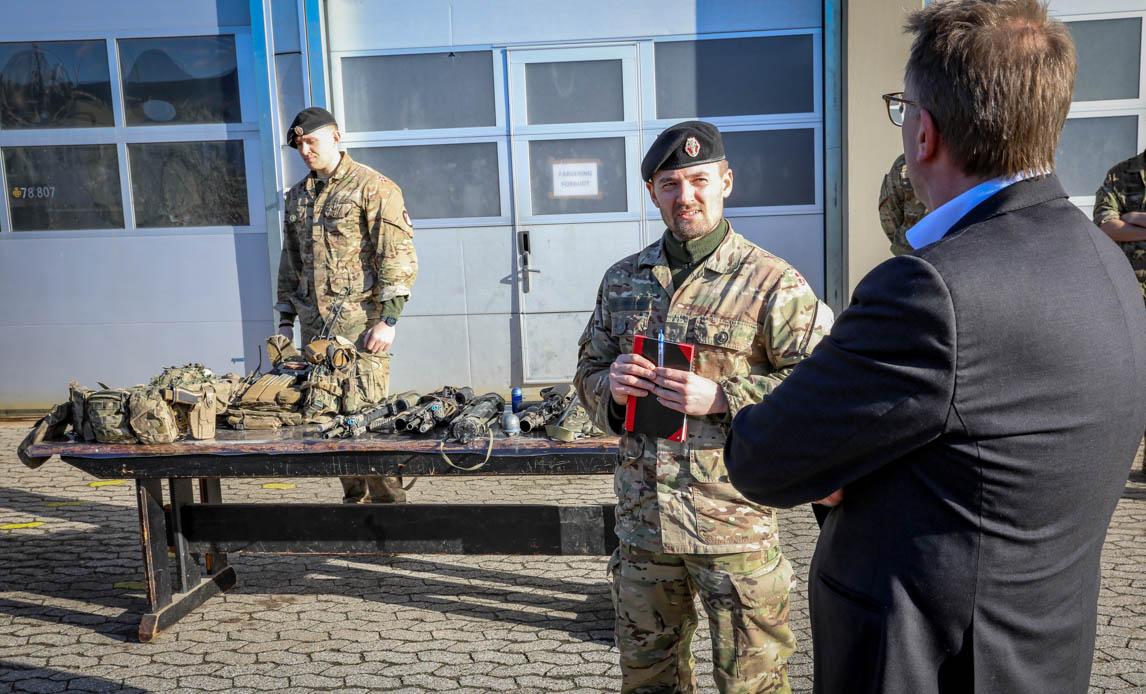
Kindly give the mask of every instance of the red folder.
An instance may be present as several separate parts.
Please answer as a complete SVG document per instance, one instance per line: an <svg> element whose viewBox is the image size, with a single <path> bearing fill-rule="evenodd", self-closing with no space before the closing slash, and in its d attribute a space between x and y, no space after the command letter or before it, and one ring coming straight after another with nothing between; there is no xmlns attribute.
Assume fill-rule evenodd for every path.
<svg viewBox="0 0 1146 694"><path fill-rule="evenodd" d="M654 395L650 394L642 397L629 397L626 407L625 429L630 432L646 434L655 437L681 442L687 438L687 415L669 408L659 403ZM694 345L665 341L664 346L664 355L663 366L684 371L691 371L695 349ZM641 335L634 337L633 354L639 354L656 365L658 361L658 339Z"/></svg>

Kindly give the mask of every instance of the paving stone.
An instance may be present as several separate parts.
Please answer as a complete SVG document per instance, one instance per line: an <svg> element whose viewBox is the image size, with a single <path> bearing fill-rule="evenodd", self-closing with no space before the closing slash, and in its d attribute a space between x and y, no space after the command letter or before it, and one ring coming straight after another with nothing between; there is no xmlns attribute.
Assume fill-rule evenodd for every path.
<svg viewBox="0 0 1146 694"><path fill-rule="evenodd" d="M111 588L116 581L141 580L137 520L133 485L89 488L91 478L56 459L34 472L26 471L11 452L27 428L0 425L0 518L49 515L52 528L26 534L0 535L5 565L0 574L0 662L0 691L22 691L175 692L452 692L536 694L616 692L619 687L619 667L612 641L612 609L604 570L607 557L547 557L234 555L240 584L226 595L214 597L156 640L142 645L135 636L145 599L142 591ZM1127 484L1135 493L1119 502L1103 552L1104 574L1090 694L1146 692L1146 478L1136 466ZM508 498L525 503L609 503L613 497L609 476L558 478L425 478L411 492L412 503L473 503ZM792 627L801 647L788 664L795 694L810 692L812 671L805 576L819 529L806 508L780 512L781 533L798 578L791 600ZM261 488L265 480L223 480L224 500L253 503L277 501L282 493ZM700 693L713 694L709 627L703 618L694 643ZM298 501L337 502L342 494L335 480L295 480ZM86 500L85 506L45 509L45 501L66 499ZM70 557L74 565L52 564L61 554Z"/></svg>

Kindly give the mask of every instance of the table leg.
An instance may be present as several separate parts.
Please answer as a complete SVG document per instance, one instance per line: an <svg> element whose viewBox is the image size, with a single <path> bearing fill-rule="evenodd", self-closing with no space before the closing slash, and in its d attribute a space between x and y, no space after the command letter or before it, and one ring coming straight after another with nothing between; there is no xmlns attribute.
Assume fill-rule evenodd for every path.
<svg viewBox="0 0 1146 694"><path fill-rule="evenodd" d="M224 562L209 578L201 579L187 548L187 542L182 533L180 509L192 496L189 482L185 485L176 480L171 480L172 517L180 592L172 594L171 572L168 556L166 525L162 502L162 479L140 479L137 483L145 577L150 610L142 616L139 628L139 637L142 642L150 641L163 630L168 628L211 597L236 585L236 572Z"/></svg>
<svg viewBox="0 0 1146 694"><path fill-rule="evenodd" d="M192 486L192 480L183 478L170 478L169 483L169 496L171 503L171 521L176 570L176 579L179 592L186 592L199 583L201 574L197 556L190 553L182 525L182 508L194 502Z"/></svg>
<svg viewBox="0 0 1146 694"><path fill-rule="evenodd" d="M199 483L201 502L207 504L217 504L222 503L221 494L221 484L219 478L200 478ZM206 567L209 574L213 574L228 567L228 559L226 553L206 553Z"/></svg>
<svg viewBox="0 0 1146 694"><path fill-rule="evenodd" d="M137 479L137 498L140 516L141 541L144 561L144 569L150 612L157 612L171 603L171 583L162 495L162 482L158 479Z"/></svg>

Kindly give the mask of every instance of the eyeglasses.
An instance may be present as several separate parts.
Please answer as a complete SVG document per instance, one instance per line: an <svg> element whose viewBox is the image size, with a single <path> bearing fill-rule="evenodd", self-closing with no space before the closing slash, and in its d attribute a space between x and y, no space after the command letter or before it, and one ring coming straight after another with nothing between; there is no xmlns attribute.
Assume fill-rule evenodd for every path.
<svg viewBox="0 0 1146 694"><path fill-rule="evenodd" d="M918 106L917 102L907 100L903 98L903 92L892 92L894 93L883 94L882 98L885 102L889 118L894 125L902 128L907 106L912 105Z"/></svg>

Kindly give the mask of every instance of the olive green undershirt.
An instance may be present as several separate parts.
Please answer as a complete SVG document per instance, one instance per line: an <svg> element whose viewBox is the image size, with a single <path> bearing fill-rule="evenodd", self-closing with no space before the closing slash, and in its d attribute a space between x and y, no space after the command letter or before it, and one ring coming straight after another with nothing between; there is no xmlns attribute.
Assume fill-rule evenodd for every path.
<svg viewBox="0 0 1146 694"><path fill-rule="evenodd" d="M675 237L672 232L666 229L663 239L665 252L673 281L674 288L678 288L697 266L701 264L713 253L726 237L729 229L729 223L723 217L715 229L704 236L690 241L682 242Z"/></svg>

